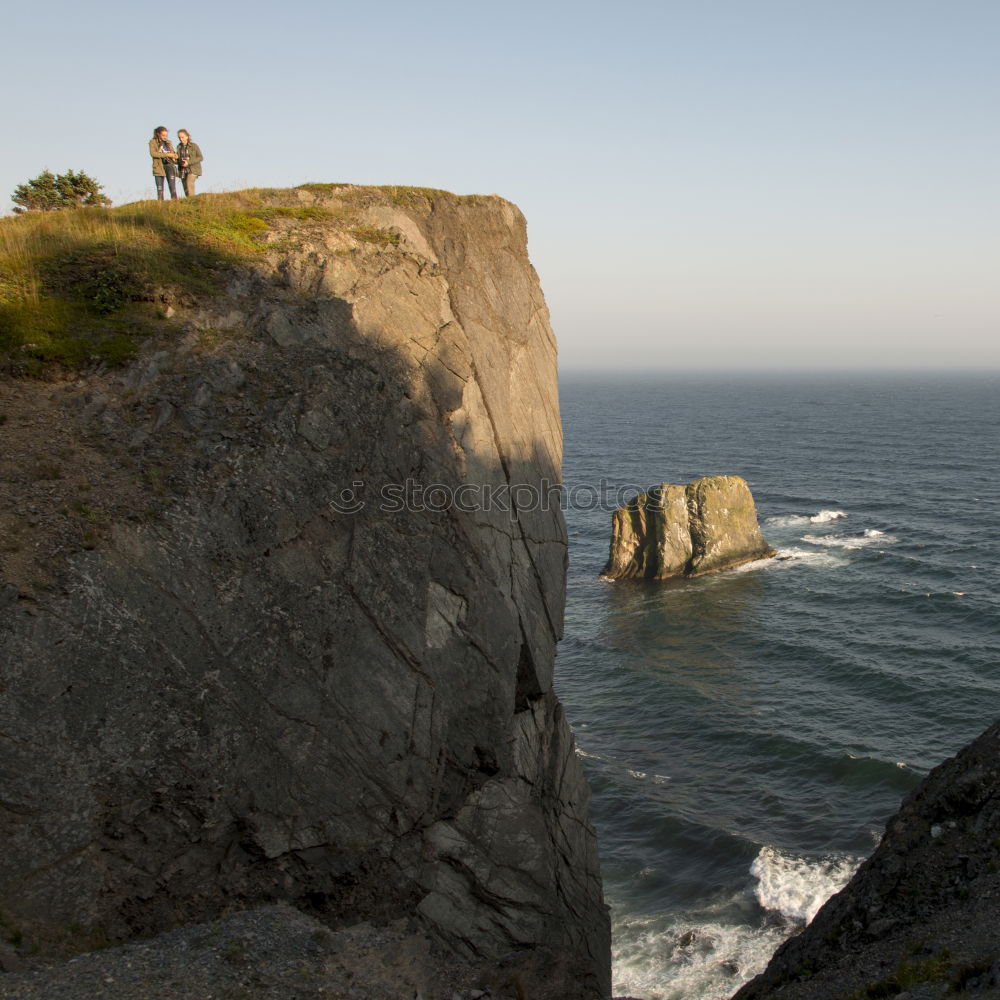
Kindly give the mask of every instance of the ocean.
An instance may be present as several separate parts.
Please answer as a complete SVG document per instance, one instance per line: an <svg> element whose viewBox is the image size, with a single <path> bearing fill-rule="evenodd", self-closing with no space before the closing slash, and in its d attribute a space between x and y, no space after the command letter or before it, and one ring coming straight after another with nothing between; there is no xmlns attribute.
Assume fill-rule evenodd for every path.
<svg viewBox="0 0 1000 1000"><path fill-rule="evenodd" d="M775 947L813 916L876 846L886 821L929 769L958 750L1000 715L1000 484L1000 374L563 376L560 386L565 445L564 481L570 557L565 635L556 660L557 683L593 793L592 805L613 929L614 992L653 1000L722 1000L762 969ZM783 557L692 581L609 583L598 578L608 554L612 507L643 488L715 474L743 475L754 493L764 535Z"/></svg>

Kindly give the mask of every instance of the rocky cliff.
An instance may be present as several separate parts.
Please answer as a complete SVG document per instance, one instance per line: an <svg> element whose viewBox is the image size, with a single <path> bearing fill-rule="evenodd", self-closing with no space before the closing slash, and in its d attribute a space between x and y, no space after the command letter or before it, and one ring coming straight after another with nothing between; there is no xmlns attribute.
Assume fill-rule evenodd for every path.
<svg viewBox="0 0 1000 1000"><path fill-rule="evenodd" d="M764 972L737 993L734 1000L867 1000L879 997L931 1000L949 996L992 998L1000 996L1000 939L996 933L1000 919L1000 726L998 722L962 751L933 770L889 822L882 842L845 888L829 900L806 929L780 947Z"/></svg>
<svg viewBox="0 0 1000 1000"><path fill-rule="evenodd" d="M664 483L640 495L616 510L613 516L610 554L601 576L613 579L643 579L660 580L680 576L697 576L729 568L775 554L761 534L754 502L746 481L737 476L713 476L696 480L686 486Z"/></svg>
<svg viewBox="0 0 1000 1000"><path fill-rule="evenodd" d="M10 472L8 539L0 624L0 919L19 952L69 950L150 933L258 902L287 901L332 926L401 921L475 967L504 962L526 992L585 997L609 992L609 934L585 783L551 678L563 613L566 536L558 505L537 500L559 482L561 457L555 345L518 210L499 198L461 198L437 192L316 187L253 194L258 250L224 266L226 288L212 295L177 288L145 289L166 318L132 365L51 384L7 378L3 385L8 457L58 446L59 474ZM74 517L94 521L82 535L65 528Z"/></svg>

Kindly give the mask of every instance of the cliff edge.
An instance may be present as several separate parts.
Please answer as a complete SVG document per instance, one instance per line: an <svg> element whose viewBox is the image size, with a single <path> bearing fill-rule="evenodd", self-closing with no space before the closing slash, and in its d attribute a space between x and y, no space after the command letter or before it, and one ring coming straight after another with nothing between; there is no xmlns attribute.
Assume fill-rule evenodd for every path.
<svg viewBox="0 0 1000 1000"><path fill-rule="evenodd" d="M18 432L59 446L59 475L13 473L8 531L23 531L22 541L4 548L0 595L0 919L19 952L67 953L160 931L257 903L288 902L332 927L405 921L451 955L484 969L502 961L528 995L593 997L609 993L609 934L586 786L552 681L554 649L562 627L567 537L558 504L538 502L560 482L561 452L555 345L518 209L499 198L317 185L288 191L250 192L219 202L222 221L248 217L254 247L211 262L216 290L118 283L158 312L158 321L131 364L52 382L2 377L8 461L19 453ZM212 195L157 215L171 253L204 246L189 232L193 213L212 214Z"/></svg>

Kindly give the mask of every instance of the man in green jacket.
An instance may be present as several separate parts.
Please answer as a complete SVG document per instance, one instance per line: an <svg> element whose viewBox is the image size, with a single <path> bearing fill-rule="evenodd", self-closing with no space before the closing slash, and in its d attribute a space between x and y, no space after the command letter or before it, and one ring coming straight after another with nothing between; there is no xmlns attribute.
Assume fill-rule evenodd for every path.
<svg viewBox="0 0 1000 1000"><path fill-rule="evenodd" d="M172 198L176 198L175 166L177 159L177 155L169 141L167 127L161 126L154 130L153 137L149 143L149 152L152 159L152 169L157 191L157 200L164 200L164 179L168 184Z"/></svg>
<svg viewBox="0 0 1000 1000"><path fill-rule="evenodd" d="M188 131L181 128L178 132L178 145L177 150L179 170L183 185L185 197L194 197L196 178L202 175L202 165L203 157L199 146L191 140Z"/></svg>

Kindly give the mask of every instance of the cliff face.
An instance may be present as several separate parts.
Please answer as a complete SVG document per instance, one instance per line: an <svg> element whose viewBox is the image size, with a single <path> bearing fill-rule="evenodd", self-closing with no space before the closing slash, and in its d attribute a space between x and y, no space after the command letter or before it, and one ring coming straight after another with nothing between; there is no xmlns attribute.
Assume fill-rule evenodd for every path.
<svg viewBox="0 0 1000 1000"><path fill-rule="evenodd" d="M829 900L806 929L780 947L764 972L737 993L734 1000L820 1000L877 998L1000 997L1000 942L996 936L1000 913L1000 726L998 722L954 757L934 769L889 822L882 842L845 888Z"/></svg>
<svg viewBox="0 0 1000 1000"><path fill-rule="evenodd" d="M754 502L746 481L736 475L699 478L686 486L664 483L638 496L614 512L609 559L601 575L614 579L642 579L661 580L681 576L699 576L775 555L761 534Z"/></svg>
<svg viewBox="0 0 1000 1000"><path fill-rule="evenodd" d="M478 964L541 947L552 956L545 974L571 997L609 991L609 935L585 784L552 682L554 648L562 623L566 540L559 504L537 500L559 482L561 459L555 345L518 210L499 199L334 190L293 196L337 213L349 197L352 226L282 222L271 253L238 269L225 295L209 299L165 295L179 334L164 333L123 375L96 374L53 392L41 411L54 430L73 425L158 511L114 518L99 542L56 567L49 590L7 587L0 611L0 907L4 923L43 947L87 934L118 940L211 916L234 904L286 900L334 925L407 916L453 953Z"/></svg>

